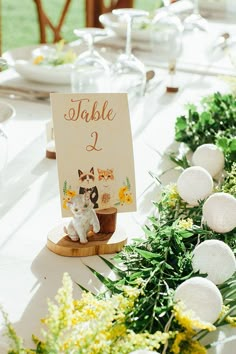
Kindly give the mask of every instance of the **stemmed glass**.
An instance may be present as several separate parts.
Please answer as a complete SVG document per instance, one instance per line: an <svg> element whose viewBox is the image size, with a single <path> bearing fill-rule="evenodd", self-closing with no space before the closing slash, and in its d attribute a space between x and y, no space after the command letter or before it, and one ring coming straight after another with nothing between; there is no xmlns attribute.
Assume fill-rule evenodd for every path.
<svg viewBox="0 0 236 354"><path fill-rule="evenodd" d="M167 92L174 92L178 91L178 87L175 85L174 80L176 68L176 63L177 59L181 53L182 47L182 37L183 27L181 22L179 18L169 11L161 11L156 14L151 24L151 37L152 51L156 58L157 62L168 64L168 74L169 74L167 86Z"/></svg>
<svg viewBox="0 0 236 354"><path fill-rule="evenodd" d="M125 52L119 55L115 63L112 68L112 90L115 92L126 92L130 95L139 96L144 94L145 87L146 83L146 72L144 64L135 56L132 53L131 36L132 38L132 26L134 18L139 18L148 16L148 12L143 10L127 8L122 9L117 9L112 11L112 13L119 17L124 19L127 24L126 43Z"/></svg>
<svg viewBox="0 0 236 354"><path fill-rule="evenodd" d="M1 187L1 186L3 178L3 173L7 162L8 148L8 139L6 134L0 125L0 152L1 150L0 157L0 189Z"/></svg>
<svg viewBox="0 0 236 354"><path fill-rule="evenodd" d="M76 93L87 92L93 93L98 92L109 92L110 88L110 67L108 62L95 50L94 45L95 38L99 36L106 36L107 34L105 30L97 28L83 28L79 29L75 29L74 32L78 37L82 37L87 44L88 48L85 52L81 53L75 61L72 69L71 78L71 84L72 92Z"/></svg>
<svg viewBox="0 0 236 354"><path fill-rule="evenodd" d="M193 10L192 14L186 17L184 21L184 28L187 30L193 30L197 29L198 30L207 31L208 27L208 23L206 19L202 17L200 13L199 12L199 1L197 0L193 0Z"/></svg>
<svg viewBox="0 0 236 354"><path fill-rule="evenodd" d="M0 188L2 187L3 173L7 162L8 148L8 139L6 134L0 124ZM2 110L5 109L7 117L4 117L4 115L3 115L3 119L12 116L14 112L13 113L13 108L9 105L5 103L1 103L0 101L0 105L2 105ZM0 58L0 71L6 67L7 67L7 63L6 60L1 57ZM1 119L0 121L1 123Z"/></svg>

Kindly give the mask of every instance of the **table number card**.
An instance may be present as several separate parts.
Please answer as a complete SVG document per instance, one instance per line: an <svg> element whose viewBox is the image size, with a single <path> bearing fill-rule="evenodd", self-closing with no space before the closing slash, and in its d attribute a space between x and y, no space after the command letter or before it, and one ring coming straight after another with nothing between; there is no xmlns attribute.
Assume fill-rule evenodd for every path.
<svg viewBox="0 0 236 354"><path fill-rule="evenodd" d="M71 215L68 209L68 202L75 194L82 193L89 191L91 200L94 204L94 208L103 209L111 207L116 207L119 212L136 211L135 181L133 151L127 96L126 94L73 94L51 93L51 99L52 111L55 139L62 213L63 217Z"/></svg>

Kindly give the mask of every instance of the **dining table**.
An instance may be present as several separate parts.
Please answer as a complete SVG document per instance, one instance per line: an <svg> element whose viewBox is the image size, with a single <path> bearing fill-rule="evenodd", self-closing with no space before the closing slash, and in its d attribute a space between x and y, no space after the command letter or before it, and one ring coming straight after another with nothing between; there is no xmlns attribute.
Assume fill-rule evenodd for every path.
<svg viewBox="0 0 236 354"><path fill-rule="evenodd" d="M114 275L98 255L85 257L65 257L51 252L47 247L47 234L62 221L60 203L57 160L46 157L47 145L50 139L46 130L52 119L52 110L50 101L24 96L0 95L0 102L9 104L13 109L11 117L3 121L1 126L7 136L8 150L7 163L1 174L0 191L0 304L7 314L17 333L28 347L32 347L32 333L40 336L41 324L40 319L47 315L47 299L53 299L61 286L63 274L68 273L73 280L75 297L80 297L81 290L77 283L96 294L102 289L102 285L89 268L90 267L111 279ZM147 70L153 70L156 74L148 84L144 96L129 99L129 107L135 170L137 205L137 211L129 213L118 213L117 224L124 226L128 244L134 237L143 237L143 226L149 222L149 217L157 212L153 203L160 197L162 186L176 181L181 171L169 158L168 154L181 148L181 144L175 142L175 122L177 117L185 113L185 104L190 103L198 104L203 97L218 92L230 92L230 88L224 76L236 76L236 70L223 48L221 54L214 58L212 49L221 34L227 32L236 37L236 25L228 20L209 18L209 34L199 31L184 34L182 52L177 61L175 80L178 86L178 91L174 93L166 92L167 63L160 63L156 60L155 55L148 50L146 42L133 42L133 51L145 64ZM70 85L44 83L26 79L12 67L0 73L0 85L30 89L51 92L70 92ZM112 61L123 49L122 38L115 39L117 35L113 34L97 43L97 48ZM1 318L0 337L0 354L7 353L8 340L4 334L4 325ZM115 254L106 254L105 258L112 259ZM82 43L71 44L80 48ZM18 48L18 52L24 52L24 48ZM156 175L162 184L157 183ZM4 56L9 59L9 52Z"/></svg>

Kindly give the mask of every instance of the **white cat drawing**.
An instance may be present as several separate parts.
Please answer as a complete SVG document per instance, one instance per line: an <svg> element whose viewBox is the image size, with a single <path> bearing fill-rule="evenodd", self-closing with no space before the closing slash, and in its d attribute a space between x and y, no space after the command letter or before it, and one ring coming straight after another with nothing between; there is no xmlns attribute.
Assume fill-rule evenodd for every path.
<svg viewBox="0 0 236 354"><path fill-rule="evenodd" d="M82 243L86 243L88 242L87 238L87 234L90 229L91 231L91 225L95 233L99 232L100 228L100 224L95 211L93 208L93 204L90 199L90 195L87 191L83 194L80 194L75 196L68 202L68 206L72 213L73 217L68 226L64 228L65 231L68 235L72 241L78 241L78 240Z"/></svg>

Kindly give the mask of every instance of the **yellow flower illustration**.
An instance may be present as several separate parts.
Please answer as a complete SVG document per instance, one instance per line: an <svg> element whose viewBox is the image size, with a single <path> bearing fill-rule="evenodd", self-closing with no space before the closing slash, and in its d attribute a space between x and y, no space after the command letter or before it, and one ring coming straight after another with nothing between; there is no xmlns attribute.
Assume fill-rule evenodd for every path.
<svg viewBox="0 0 236 354"><path fill-rule="evenodd" d="M119 193L117 194L119 194L119 198L120 202L125 202L125 192L127 191L127 187L125 186L126 187L122 187L119 189Z"/></svg>
<svg viewBox="0 0 236 354"><path fill-rule="evenodd" d="M125 203L130 204L132 204L133 200L132 194L131 193L127 193L125 196Z"/></svg>
<svg viewBox="0 0 236 354"><path fill-rule="evenodd" d="M118 193L118 202L114 205L118 205L131 204L133 203L133 198L131 190L130 182L128 178L128 176L125 181L123 186L119 188Z"/></svg>
<svg viewBox="0 0 236 354"><path fill-rule="evenodd" d="M67 190L65 193L65 197L63 199L63 207L64 209L68 209L68 207L67 203L76 195L76 192L72 190Z"/></svg>

